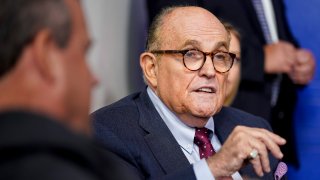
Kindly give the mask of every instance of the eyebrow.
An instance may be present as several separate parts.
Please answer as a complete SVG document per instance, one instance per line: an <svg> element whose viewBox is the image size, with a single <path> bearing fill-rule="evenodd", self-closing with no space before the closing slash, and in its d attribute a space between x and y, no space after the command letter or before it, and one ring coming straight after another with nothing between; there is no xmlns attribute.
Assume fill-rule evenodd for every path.
<svg viewBox="0 0 320 180"><path fill-rule="evenodd" d="M199 44L201 43L195 40L189 40L185 41L185 42L181 47L181 49L187 46L191 46L190 45L194 47L197 47L195 48L202 46Z"/></svg>
<svg viewBox="0 0 320 180"><path fill-rule="evenodd" d="M201 44L199 41L195 40L188 40L179 48L182 49L188 46L192 46L195 47L195 48L200 50ZM215 45L214 49L217 49L221 47L226 47L224 48L228 49L228 45L227 42L221 41L216 44Z"/></svg>

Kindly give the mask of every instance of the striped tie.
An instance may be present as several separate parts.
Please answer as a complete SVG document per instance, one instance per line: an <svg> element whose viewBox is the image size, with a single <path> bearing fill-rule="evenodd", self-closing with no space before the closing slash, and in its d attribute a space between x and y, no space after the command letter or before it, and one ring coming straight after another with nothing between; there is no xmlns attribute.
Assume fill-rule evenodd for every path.
<svg viewBox="0 0 320 180"><path fill-rule="evenodd" d="M259 22L264 35L265 39L268 45L269 44L273 42L271 36L270 30L268 25L267 20L265 16L265 11L264 13L263 5L261 0L252 0L253 5L255 9Z"/></svg>

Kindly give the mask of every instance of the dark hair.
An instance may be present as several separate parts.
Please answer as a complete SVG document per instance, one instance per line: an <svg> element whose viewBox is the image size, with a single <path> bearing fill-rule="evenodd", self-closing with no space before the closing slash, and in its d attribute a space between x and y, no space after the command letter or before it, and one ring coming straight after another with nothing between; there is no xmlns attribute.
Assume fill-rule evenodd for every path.
<svg viewBox="0 0 320 180"><path fill-rule="evenodd" d="M58 46L62 48L66 46L71 33L71 17L67 6L63 0L0 0L0 79L6 73L14 67L21 54L24 47L31 42L39 31L47 27L52 33L52 37L56 42Z"/></svg>

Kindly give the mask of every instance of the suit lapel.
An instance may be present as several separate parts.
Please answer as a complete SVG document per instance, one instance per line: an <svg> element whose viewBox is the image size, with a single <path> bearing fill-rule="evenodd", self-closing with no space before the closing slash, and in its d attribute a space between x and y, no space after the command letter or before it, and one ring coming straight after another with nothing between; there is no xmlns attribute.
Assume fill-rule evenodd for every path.
<svg viewBox="0 0 320 180"><path fill-rule="evenodd" d="M225 142L229 135L232 131L235 126L232 122L234 122L230 119L231 118L224 113L224 108L222 108L222 110L217 114L212 118L214 118L215 130L215 134L216 134L218 138L222 145Z"/></svg>
<svg viewBox="0 0 320 180"><path fill-rule="evenodd" d="M178 143L156 110L154 106L149 98L146 90L140 94L140 98L136 101L140 114L140 118L139 122L141 127L148 132L145 137L145 140L149 146L150 150L153 152L155 159L157 159L160 165L165 172L167 174L183 167L190 165L187 159L183 153Z"/></svg>

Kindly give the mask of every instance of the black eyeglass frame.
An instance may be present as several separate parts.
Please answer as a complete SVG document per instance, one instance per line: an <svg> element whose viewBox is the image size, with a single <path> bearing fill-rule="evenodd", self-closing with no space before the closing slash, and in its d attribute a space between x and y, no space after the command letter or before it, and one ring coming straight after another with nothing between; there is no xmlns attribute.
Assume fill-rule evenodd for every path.
<svg viewBox="0 0 320 180"><path fill-rule="evenodd" d="M222 51L204 52L200 50L196 49L187 49L185 50L154 50L150 51L150 53L157 54L178 54L178 53L183 55L183 63L186 68L191 71L197 71L201 69L205 63L206 61L206 57L209 55L211 57L213 64L214 68L217 72L224 73L228 72L232 67L236 57L237 56L233 53ZM204 57L204 59L201 66L197 69L196 70L190 69L186 66L184 58L185 54L190 51L197 51L202 53ZM221 71L217 70L214 64L213 57L218 53L224 53L229 54L229 55L231 58L231 63L229 68L225 71Z"/></svg>

